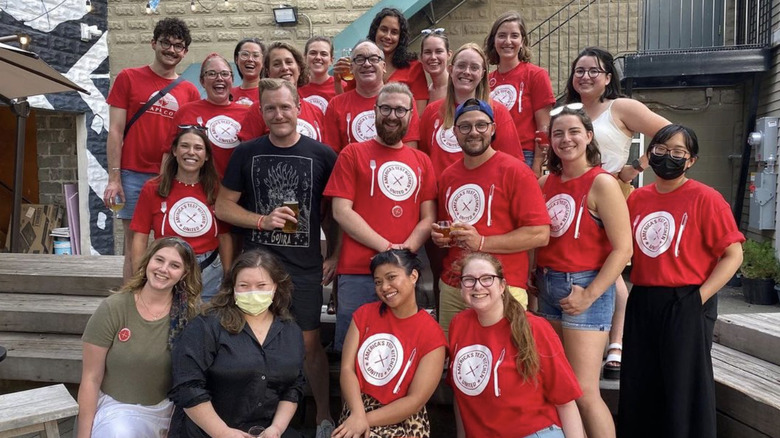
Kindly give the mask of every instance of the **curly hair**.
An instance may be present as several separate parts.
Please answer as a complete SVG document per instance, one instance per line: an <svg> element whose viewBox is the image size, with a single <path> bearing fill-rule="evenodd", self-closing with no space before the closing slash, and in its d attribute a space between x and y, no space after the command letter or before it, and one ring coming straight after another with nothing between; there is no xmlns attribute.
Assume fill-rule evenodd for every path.
<svg viewBox="0 0 780 438"><path fill-rule="evenodd" d="M409 46L410 40L409 25L407 20L401 11L395 8L384 8L376 14L370 26L367 39L376 43L377 32L382 20L387 17L395 17L399 23L399 37L398 44L390 60L389 60L395 68L405 68L409 66L411 61L417 59L417 53L409 51Z"/></svg>
<svg viewBox="0 0 780 438"><path fill-rule="evenodd" d="M610 81L606 86L604 93L599 98L600 102L616 99L624 96L621 91L620 80L617 70L614 64L614 60L611 53L598 47L585 47L578 55L572 63L569 77L567 81L565 97L566 103L581 102L581 96L574 88L573 84L575 68L579 60L584 57L590 56L595 57L602 70L604 70L606 75L610 75Z"/></svg>
<svg viewBox="0 0 780 438"><path fill-rule="evenodd" d="M184 21L178 18L172 17L159 20L155 26L153 33L153 40L156 41L163 37L171 37L182 40L184 44L186 48L191 44L192 40L188 27Z"/></svg>
<svg viewBox="0 0 780 438"><path fill-rule="evenodd" d="M552 134L555 121L561 117L570 115L578 117L587 132L594 132L592 121L585 112L583 108L578 109L574 109L564 106L559 114L552 117L549 126L548 136L552 139ZM590 167L596 167L601 165L601 156L595 136L593 137L586 147L586 158L587 162ZM550 148L547 161L547 166L551 173L558 175L562 173L563 167L561 159L555 153L554 148Z"/></svg>
<svg viewBox="0 0 780 438"><path fill-rule="evenodd" d="M299 69L299 77L296 86L301 87L309 83L309 70L303 55L297 48L290 44L285 42L275 41L268 46L264 59L263 72L263 78L270 78L269 72L270 64L270 55L275 50L287 50L293 57Z"/></svg>
<svg viewBox="0 0 780 438"><path fill-rule="evenodd" d="M201 304L201 292L202 288L201 271L192 247L185 241L178 237L165 237L153 241L144 254L140 261L139 268L125 284L111 292L118 293L139 293L148 280L146 273L147 267L152 257L160 250L164 248L174 248L182 259L185 273L172 290L173 296L169 315L171 319L168 344L170 348L178 335L190 319L197 315Z"/></svg>
<svg viewBox="0 0 780 438"><path fill-rule="evenodd" d="M517 22L521 33L521 40L522 46L518 53L518 59L522 62L530 62L531 58L531 50L529 46L529 41L525 22L521 14L516 11L508 11L497 18L492 27L490 32L485 40L484 47L490 63L497 66L501 60L495 47L495 40L499 27L506 22Z"/></svg>
<svg viewBox="0 0 780 438"><path fill-rule="evenodd" d="M266 48L263 42L259 38L255 37L251 37L249 38L244 38L238 42L234 49L234 62L237 66L239 59L239 53L241 50L243 45L247 43L252 43L256 44L260 47L260 51L264 58L266 52ZM239 77L243 79L243 75L238 67L237 69Z"/></svg>
<svg viewBox="0 0 780 438"><path fill-rule="evenodd" d="M274 316L282 320L291 320L292 316L289 310L293 288L293 284L291 278L280 261L268 251L258 249L245 252L236 259L229 272L224 277L219 292L204 308L204 313L215 314L220 320L222 327L230 333L237 334L242 330L246 321L243 313L235 303L234 290L238 275L242 270L250 268L261 268L265 270L276 285L272 303L269 310Z"/></svg>
<svg viewBox="0 0 780 438"><path fill-rule="evenodd" d="M157 193L160 197L165 198L169 196L172 185L178 171L179 167L178 161L174 155L180 139L186 134L192 134L197 136L203 141L207 159L204 163L199 172L199 181L206 195L207 201L209 205L213 205L216 201L216 197L219 187L219 177L213 161L213 147L204 129L194 128L188 128L180 130L174 138L169 151L170 155L164 165L162 172L158 177L159 183Z"/></svg>

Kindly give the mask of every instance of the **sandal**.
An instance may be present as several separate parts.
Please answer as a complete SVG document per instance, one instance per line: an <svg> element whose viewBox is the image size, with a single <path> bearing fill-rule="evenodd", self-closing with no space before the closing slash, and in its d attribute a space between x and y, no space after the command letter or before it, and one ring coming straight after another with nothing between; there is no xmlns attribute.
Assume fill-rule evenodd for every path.
<svg viewBox="0 0 780 438"><path fill-rule="evenodd" d="M603 369L603 378L610 380L619 380L620 376L622 353L622 344L618 343L611 343L608 347L608 351L615 350L619 350L621 353L609 353L606 358L606 362Z"/></svg>

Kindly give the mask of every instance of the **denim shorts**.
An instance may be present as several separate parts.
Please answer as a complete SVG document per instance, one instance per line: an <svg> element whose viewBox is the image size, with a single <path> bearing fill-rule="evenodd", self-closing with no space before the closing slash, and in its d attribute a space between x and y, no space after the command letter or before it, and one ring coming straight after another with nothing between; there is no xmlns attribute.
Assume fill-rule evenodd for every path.
<svg viewBox="0 0 780 438"><path fill-rule="evenodd" d="M343 343L352 320L352 314L361 306L367 303L379 301L374 284L374 280L372 275L342 274L337 277L338 285L338 298L334 342L333 347L335 351L341 351L343 347Z"/></svg>
<svg viewBox="0 0 780 438"><path fill-rule="evenodd" d="M145 173L122 169L121 172L122 187L125 197L125 204L123 208L117 212L116 218L129 220L133 218L134 211L143 185L150 179L158 175L157 174L149 173Z"/></svg>
<svg viewBox="0 0 780 438"><path fill-rule="evenodd" d="M208 302L217 294L220 287L224 272L220 257L218 254L210 265L201 271L202 285L202 290L201 297L204 303ZM195 256L199 264L205 260L207 260L213 251L219 251L217 249Z"/></svg>
<svg viewBox="0 0 780 438"><path fill-rule="evenodd" d="M614 283L584 312L578 315L570 315L563 312L559 301L571 294L572 284L585 288L594 280L599 271L595 270L570 273L560 272L540 267L536 272L537 286L539 290L538 313L549 320L561 320L563 328L579 330L604 331L610 331L615 304L615 287Z"/></svg>
<svg viewBox="0 0 780 438"><path fill-rule="evenodd" d="M566 438L562 430L559 426L555 425L551 425L551 426L543 428L536 432L526 436L525 438Z"/></svg>
<svg viewBox="0 0 780 438"><path fill-rule="evenodd" d="M535 154L535 150L523 150L523 152L524 160L527 165L532 168Z"/></svg>

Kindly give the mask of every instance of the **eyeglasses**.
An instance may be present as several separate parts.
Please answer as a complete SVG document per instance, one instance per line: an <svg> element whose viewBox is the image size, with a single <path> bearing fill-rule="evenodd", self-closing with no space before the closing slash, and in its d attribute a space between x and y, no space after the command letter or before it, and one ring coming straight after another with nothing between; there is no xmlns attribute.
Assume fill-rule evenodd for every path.
<svg viewBox="0 0 780 438"><path fill-rule="evenodd" d="M470 64L463 62L453 65L453 69L460 71L468 71L472 73L478 73L484 70L483 66L482 66L478 64Z"/></svg>
<svg viewBox="0 0 780 438"><path fill-rule="evenodd" d="M376 108L378 108L379 112L382 116L389 116L394 111L396 118L403 118L412 108L398 107L392 107L388 105L377 105Z"/></svg>
<svg viewBox="0 0 780 438"><path fill-rule="evenodd" d="M263 55L261 52L240 51L238 54L239 55L239 59L244 60L252 59L257 60L261 59Z"/></svg>
<svg viewBox="0 0 780 438"><path fill-rule="evenodd" d="M384 60L380 55L371 55L367 57L362 55L358 55L352 59L352 63L356 65L364 65L367 60L371 65L375 65Z"/></svg>
<svg viewBox="0 0 780 438"><path fill-rule="evenodd" d="M595 67L590 69L580 68L576 68L574 71L574 76L578 78L583 78L587 72L588 78L594 78L598 77L601 73L607 73L606 71Z"/></svg>
<svg viewBox="0 0 780 438"><path fill-rule="evenodd" d="M468 276L464 276L460 277L461 284L463 288L471 289L475 287L478 280L481 286L486 288L492 286L496 278L503 279L503 277L498 275L492 275L489 274L478 277Z"/></svg>
<svg viewBox="0 0 780 438"><path fill-rule="evenodd" d="M183 52L186 48L187 47L183 44L179 43L172 44L169 40L160 39L156 41L159 43L163 50L167 50L173 47L174 52L179 53Z"/></svg>
<svg viewBox="0 0 780 438"><path fill-rule="evenodd" d="M456 125L457 129L461 134L466 135L470 133L474 128L479 133L484 133L488 131L489 126L493 124L492 122L478 122L474 125L466 123Z"/></svg>
<svg viewBox="0 0 780 438"><path fill-rule="evenodd" d="M180 130L194 129L200 131L205 131L206 129L204 126L196 124L188 124L184 125L179 125L176 127Z"/></svg>
<svg viewBox="0 0 780 438"><path fill-rule="evenodd" d="M658 156L663 156L669 154L672 158L679 159L684 159L690 153L686 150L682 149L673 149L663 144L655 144L651 146L651 154Z"/></svg>
<svg viewBox="0 0 780 438"><path fill-rule="evenodd" d="M433 29L423 29L421 32L422 35L426 35L435 34L439 35L444 33L446 29L442 28L437 28Z"/></svg>
<svg viewBox="0 0 780 438"><path fill-rule="evenodd" d="M232 77L232 71L228 70L219 71L209 70L204 72L203 76L206 78L210 79L214 79L218 76L219 76L224 79L227 79Z"/></svg>
<svg viewBox="0 0 780 438"><path fill-rule="evenodd" d="M583 109L584 105L580 102L576 102L560 106L555 108L550 111L550 117L554 117L560 114L565 109L563 108L573 111L578 111Z"/></svg>

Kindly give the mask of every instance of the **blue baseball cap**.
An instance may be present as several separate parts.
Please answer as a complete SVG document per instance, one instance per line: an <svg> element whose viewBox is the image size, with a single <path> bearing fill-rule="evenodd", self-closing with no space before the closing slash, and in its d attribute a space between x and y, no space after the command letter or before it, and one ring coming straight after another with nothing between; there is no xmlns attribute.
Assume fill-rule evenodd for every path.
<svg viewBox="0 0 780 438"><path fill-rule="evenodd" d="M494 120L494 114L492 109L488 103L484 101L474 98L470 98L465 101L457 106L454 118L455 123L461 115L467 112L472 111L481 111L486 114L490 119L492 123Z"/></svg>

